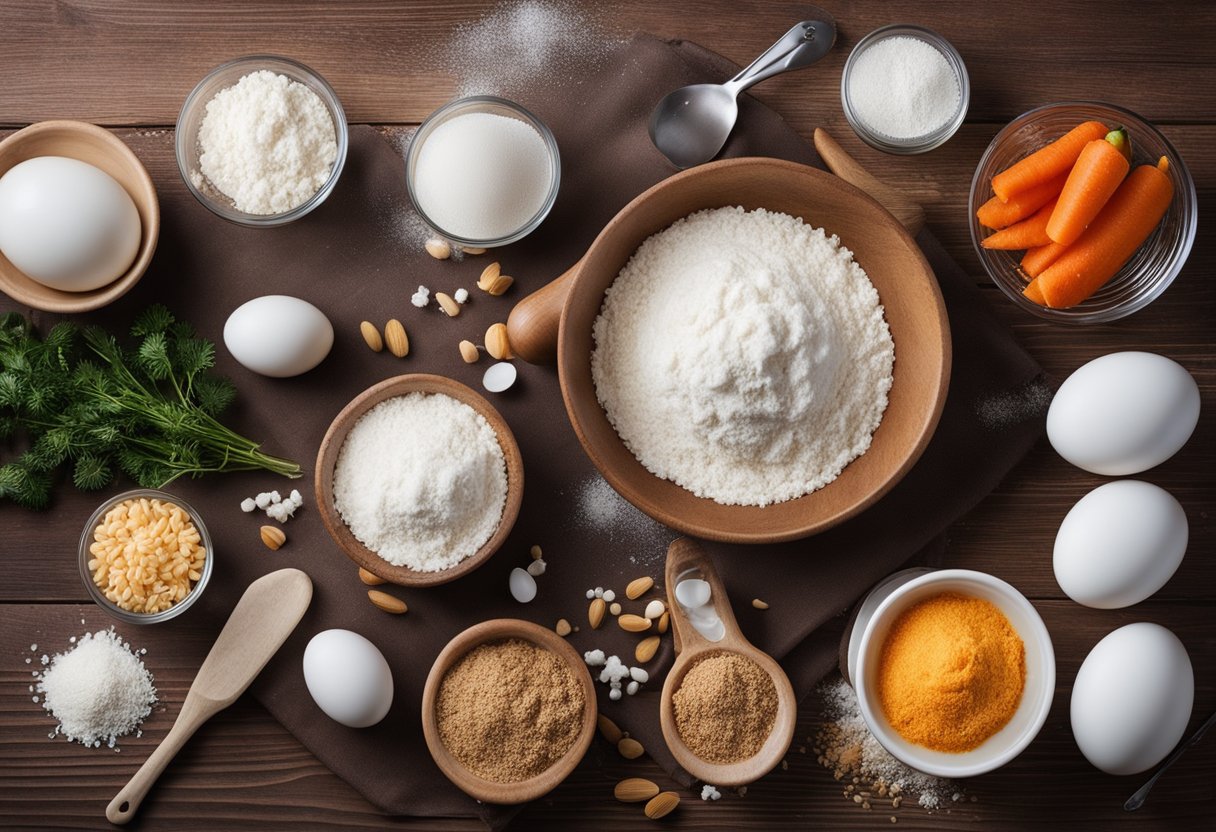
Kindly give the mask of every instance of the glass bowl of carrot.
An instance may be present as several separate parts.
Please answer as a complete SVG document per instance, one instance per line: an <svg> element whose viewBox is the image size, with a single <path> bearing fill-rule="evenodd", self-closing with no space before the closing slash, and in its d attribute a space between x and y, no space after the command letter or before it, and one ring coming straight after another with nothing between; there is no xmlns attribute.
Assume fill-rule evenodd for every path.
<svg viewBox="0 0 1216 832"><path fill-rule="evenodd" d="M1070 324L1096 324L1117 320L1138 311L1161 295L1181 271L1195 240L1197 224L1197 197L1192 177L1177 150L1157 129L1129 110L1100 102L1075 101L1045 105L1019 116L999 132L983 154L972 181L969 202L969 226L974 247L989 276L1014 303L1040 318Z"/></svg>

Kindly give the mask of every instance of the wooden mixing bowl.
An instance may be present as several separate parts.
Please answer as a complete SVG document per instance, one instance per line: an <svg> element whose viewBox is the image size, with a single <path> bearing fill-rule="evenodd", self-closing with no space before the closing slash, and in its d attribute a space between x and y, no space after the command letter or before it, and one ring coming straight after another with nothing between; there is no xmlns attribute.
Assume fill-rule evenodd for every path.
<svg viewBox="0 0 1216 832"><path fill-rule="evenodd" d="M46 286L28 277L0 253L0 290L18 302L33 308L56 313L76 313L96 309L111 303L129 291L140 279L150 263L158 241L160 222L158 198L150 176L138 158L125 143L108 130L83 122L58 120L37 123L18 131L0 142L0 176L19 163L41 156L62 156L86 162L106 172L123 187L133 200L141 222L141 241L135 259L125 273L104 286L85 292L68 292Z"/></svg>
<svg viewBox="0 0 1216 832"><path fill-rule="evenodd" d="M391 378L372 386L358 395L335 417L323 439L318 452L314 478L316 503L326 529L342 551L359 566L388 582L403 586L426 587L449 582L471 572L491 557L507 538L516 520L522 500L524 475L522 457L513 434L500 413L481 396L465 385L441 376L425 374L410 374ZM506 463L507 481L507 496L498 528L488 541L472 555L446 570L425 572L391 564L369 549L354 536L334 505L333 479L336 462L347 435L361 417L376 405L388 399L414 392L446 395L468 405L485 418L495 433Z"/></svg>
<svg viewBox="0 0 1216 832"><path fill-rule="evenodd" d="M912 467L929 442L944 406L950 372L951 342L945 307L933 271L907 230L874 199L834 175L812 168L766 157L724 160L691 169L661 182L630 202L604 229L571 273L522 301L512 314L511 340L543 330L544 310L561 306L557 359L565 405L577 436L596 467L617 492L649 516L687 535L728 542L767 543L796 539L818 533L857 514L888 492ZM867 452L850 463L833 483L803 497L764 507L725 505L703 498L646 470L621 440L597 400L591 373L592 329L607 289L644 239L697 210L738 205L787 213L836 235L865 270L880 296L895 347L894 376L887 409Z"/></svg>
<svg viewBox="0 0 1216 832"><path fill-rule="evenodd" d="M421 714L425 740L429 750L437 765L454 784L479 801L500 804L519 804L539 798L560 784L581 761L591 742L597 723L597 700L591 677L583 659L567 641L550 630L530 622L513 619L496 619L480 623L460 633L447 644L436 659L425 682ZM569 750L547 770L529 779L513 783L498 783L473 773L451 754L440 738L436 709L439 687L445 675L459 659L481 644L512 638L528 641L555 654L565 662L580 682L585 702L580 732ZM513 685L512 680L503 678L503 685Z"/></svg>

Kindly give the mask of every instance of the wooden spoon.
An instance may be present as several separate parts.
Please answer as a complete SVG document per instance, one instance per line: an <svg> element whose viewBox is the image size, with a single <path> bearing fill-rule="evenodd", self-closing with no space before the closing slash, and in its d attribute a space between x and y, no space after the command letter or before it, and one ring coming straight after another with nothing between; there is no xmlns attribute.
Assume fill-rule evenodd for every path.
<svg viewBox="0 0 1216 832"><path fill-rule="evenodd" d="M166 737L106 809L106 817L112 824L125 824L132 819L152 785L189 738L210 717L232 704L246 689L292 632L308 607L312 596L312 582L304 572L289 567L266 575L251 583L239 601L196 676L174 725Z"/></svg>
<svg viewBox="0 0 1216 832"><path fill-rule="evenodd" d="M660 715L662 731L670 751L678 763L695 778L719 786L739 786L753 782L774 768L782 759L790 746L795 728L797 702L789 679L778 663L771 657L754 646L741 634L724 587L712 563L699 544L687 537L674 540L668 549L665 576L676 660L666 679L662 690ZM673 699L687 672L698 660L720 652L736 653L751 660L772 677L777 696L777 712L772 731L758 752L751 757L735 763L725 764L711 763L696 756L683 741L676 726ZM682 578L699 577L711 585L710 602L724 626L725 634L721 640L713 642L704 637L687 619L675 595L676 583Z"/></svg>

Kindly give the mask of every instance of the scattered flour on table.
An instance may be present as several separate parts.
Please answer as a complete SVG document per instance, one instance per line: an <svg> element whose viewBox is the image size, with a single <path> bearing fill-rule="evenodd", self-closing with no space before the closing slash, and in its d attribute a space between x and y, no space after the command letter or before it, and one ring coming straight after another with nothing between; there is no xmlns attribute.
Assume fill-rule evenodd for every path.
<svg viewBox="0 0 1216 832"><path fill-rule="evenodd" d="M610 287L593 328L592 372L598 399L622 440L648 471L719 503L764 506L815 491L833 480L848 463L865 452L886 408L895 350L877 293L865 273L838 239L785 214L736 207L706 210L688 216L644 241Z"/></svg>
<svg viewBox="0 0 1216 832"><path fill-rule="evenodd" d="M1014 389L987 394L976 402L976 413L981 423L990 430L1004 430L1032 419L1044 419L1055 391L1046 376L1041 375Z"/></svg>
<svg viewBox="0 0 1216 832"><path fill-rule="evenodd" d="M45 669L37 675L35 703L41 698L41 705L59 722L51 738L60 735L87 746L115 748L118 738L136 731L157 700L153 679L140 658L147 650L135 651L111 628L72 639L74 647L51 657L43 656L41 662Z"/></svg>
<svg viewBox="0 0 1216 832"><path fill-rule="evenodd" d="M567 519L567 530L574 534L591 534L629 553L630 563L636 566L649 567L664 563L668 546L677 534L642 512L618 494L602 476L594 472L575 486L576 509Z"/></svg>
<svg viewBox="0 0 1216 832"><path fill-rule="evenodd" d="M350 430L338 454L333 479L334 505L356 538L389 563L425 572L445 570L474 554L496 531L506 502L507 480L504 453L490 424L470 406L443 394L410 393L385 400L365 413Z"/></svg>

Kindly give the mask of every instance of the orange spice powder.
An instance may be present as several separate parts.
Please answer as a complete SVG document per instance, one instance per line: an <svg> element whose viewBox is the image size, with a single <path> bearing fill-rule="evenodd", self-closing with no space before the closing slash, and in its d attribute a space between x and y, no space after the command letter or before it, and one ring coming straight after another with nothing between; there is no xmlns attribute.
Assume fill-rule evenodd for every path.
<svg viewBox="0 0 1216 832"><path fill-rule="evenodd" d="M877 696L888 721L907 741L938 751L960 753L976 748L1006 725L1019 707L1026 677L1024 644L1001 610L989 601L947 591L911 606L896 619L881 648Z"/></svg>

